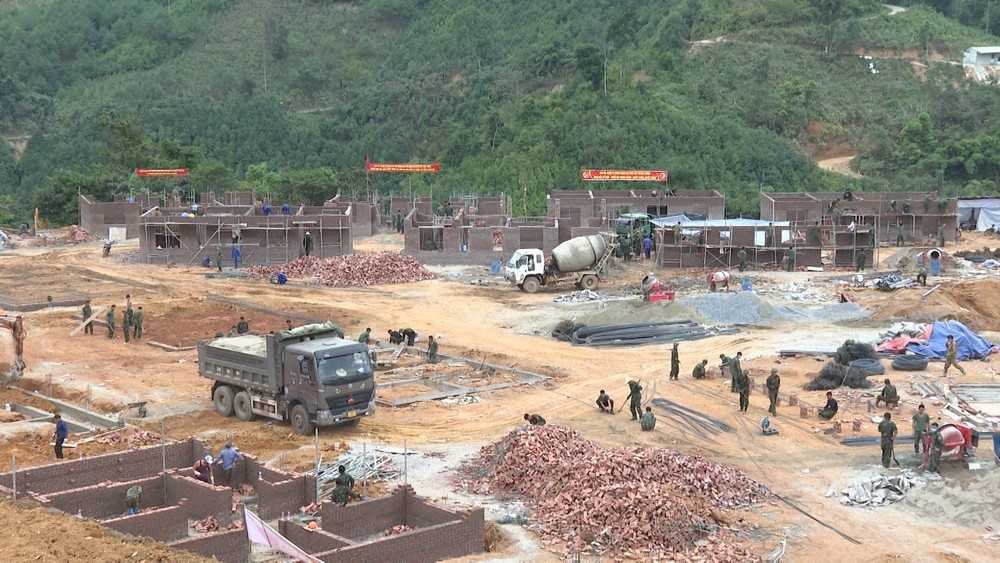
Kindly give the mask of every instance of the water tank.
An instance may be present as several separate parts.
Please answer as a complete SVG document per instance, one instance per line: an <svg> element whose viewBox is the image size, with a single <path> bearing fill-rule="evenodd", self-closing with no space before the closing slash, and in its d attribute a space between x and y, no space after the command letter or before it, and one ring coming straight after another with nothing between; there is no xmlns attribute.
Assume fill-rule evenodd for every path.
<svg viewBox="0 0 1000 563"><path fill-rule="evenodd" d="M607 249L607 243L601 235L590 235L573 238L556 246L552 251L552 257L555 265L563 274L587 269L594 265Z"/></svg>

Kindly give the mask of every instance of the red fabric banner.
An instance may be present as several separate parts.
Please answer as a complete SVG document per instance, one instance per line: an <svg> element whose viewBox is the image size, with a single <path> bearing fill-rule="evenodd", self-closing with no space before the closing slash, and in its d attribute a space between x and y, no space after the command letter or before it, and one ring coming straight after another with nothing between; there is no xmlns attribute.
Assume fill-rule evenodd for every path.
<svg viewBox="0 0 1000 563"><path fill-rule="evenodd" d="M189 169L185 168L167 169L148 169L136 168L135 172L137 176L148 177L173 177L188 176Z"/></svg>
<svg viewBox="0 0 1000 563"><path fill-rule="evenodd" d="M405 173L438 173L441 169L441 163L419 164L385 163L377 163L366 160L366 168L368 172Z"/></svg>
<svg viewBox="0 0 1000 563"><path fill-rule="evenodd" d="M668 178L668 172L664 170L615 170L593 169L583 169L581 175L583 181L636 181L657 182L666 183Z"/></svg>

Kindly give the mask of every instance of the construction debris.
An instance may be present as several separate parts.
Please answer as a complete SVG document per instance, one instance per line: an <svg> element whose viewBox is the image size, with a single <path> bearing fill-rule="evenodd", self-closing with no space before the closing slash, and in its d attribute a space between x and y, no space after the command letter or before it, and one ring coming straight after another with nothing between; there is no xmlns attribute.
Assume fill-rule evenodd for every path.
<svg viewBox="0 0 1000 563"><path fill-rule="evenodd" d="M146 446L160 443L162 439L159 435L146 431L133 428L127 428L117 431L106 433L95 438L95 441L102 444L115 445L124 445L126 449L134 449Z"/></svg>
<svg viewBox="0 0 1000 563"><path fill-rule="evenodd" d="M892 291L916 286L916 282L911 278L904 278L898 273L894 272L873 280L873 287L878 290L885 291Z"/></svg>
<svg viewBox="0 0 1000 563"><path fill-rule="evenodd" d="M843 489L840 501L843 505L866 506L880 506L894 503L902 499L912 488L925 484L930 477L926 474L918 475L911 470L907 470L896 476L879 475L859 481Z"/></svg>
<svg viewBox="0 0 1000 563"><path fill-rule="evenodd" d="M768 495L767 489L738 470L667 449L651 448L603 448L568 428L550 425L521 427L497 443L484 447L468 468L480 478L473 484L478 492L503 492L523 494L533 510L533 520L527 526L541 534L546 544L565 555L611 553L638 559L658 558L721 561L751 561L756 557L736 538L729 521L719 510L746 507Z"/></svg>
<svg viewBox="0 0 1000 563"><path fill-rule="evenodd" d="M357 481L381 481L395 480L401 473L391 458L387 455L371 450L366 452L355 452L346 453L330 464L321 464L318 472L314 470L308 473L317 476L318 487L320 492L319 498L322 500L330 497L336 485L335 481L339 473L338 468L342 464L348 473Z"/></svg>
<svg viewBox="0 0 1000 563"><path fill-rule="evenodd" d="M376 253L361 253L322 259L315 257L302 257L288 263L279 265L257 265L246 268L250 275L267 279L272 275L283 272L291 279L309 280L329 287L359 287L373 285L407 283L431 279L435 276L425 269L415 258L394 252L385 251Z"/></svg>
<svg viewBox="0 0 1000 563"><path fill-rule="evenodd" d="M398 535L412 530L414 529L405 524L399 524L401 525L396 525L386 530L385 535L387 536Z"/></svg>

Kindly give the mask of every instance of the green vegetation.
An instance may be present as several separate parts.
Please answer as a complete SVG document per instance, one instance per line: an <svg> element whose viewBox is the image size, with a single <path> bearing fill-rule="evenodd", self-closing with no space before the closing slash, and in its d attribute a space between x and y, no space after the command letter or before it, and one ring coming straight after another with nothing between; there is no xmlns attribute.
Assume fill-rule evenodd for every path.
<svg viewBox="0 0 1000 563"><path fill-rule="evenodd" d="M0 222L25 217L37 205L53 223L74 222L77 191L103 199L131 190L168 188L172 181L139 179L129 173L137 166L191 166L191 190L250 188L283 199L317 202L337 192L364 193L363 160L443 163L443 173L431 176L375 176L371 186L384 193L510 193L517 213L542 213L547 190L578 187L581 166L669 168L673 187L722 190L732 214L754 214L758 192L839 189L851 182L856 189L942 189L949 193L987 193L1000 182L1000 88L965 82L956 61L967 46L1000 43L981 20L934 5L892 15L879 3L868 0L569 0L559 3L458 0L297 0L279 3L263 0L50 0L0 8L0 133L33 135L27 151L17 163L6 149L0 155ZM809 156L854 153L865 180L852 180L820 171ZM855 54L860 49L876 50L875 73ZM688 43L725 36L709 45Z"/></svg>

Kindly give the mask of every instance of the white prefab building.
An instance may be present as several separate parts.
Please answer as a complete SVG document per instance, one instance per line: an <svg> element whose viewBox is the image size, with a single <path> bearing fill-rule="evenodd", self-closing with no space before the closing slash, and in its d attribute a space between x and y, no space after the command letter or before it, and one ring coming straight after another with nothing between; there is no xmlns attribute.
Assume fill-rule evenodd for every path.
<svg viewBox="0 0 1000 563"><path fill-rule="evenodd" d="M1000 46L995 46L991 47L973 47L965 50L964 54L963 63L965 74L967 78L983 82L1000 83Z"/></svg>

